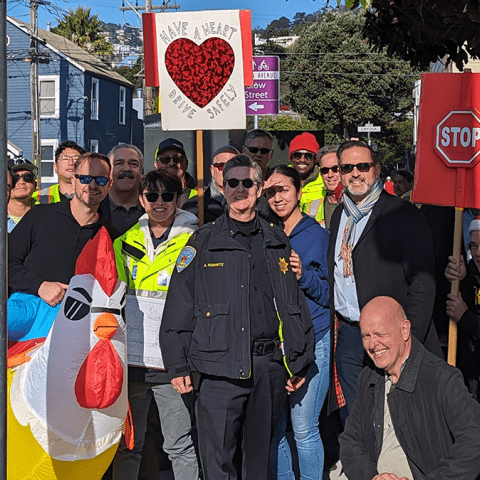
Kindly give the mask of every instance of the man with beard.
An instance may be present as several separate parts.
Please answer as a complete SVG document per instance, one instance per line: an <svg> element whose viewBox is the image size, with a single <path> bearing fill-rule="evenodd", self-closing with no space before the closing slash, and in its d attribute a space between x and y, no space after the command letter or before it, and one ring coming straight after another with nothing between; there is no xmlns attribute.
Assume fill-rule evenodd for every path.
<svg viewBox="0 0 480 480"><path fill-rule="evenodd" d="M313 134L305 132L293 139L290 144L289 156L293 167L300 175L302 184L302 194L300 202L300 210L320 223L324 225L324 211L322 206L326 193L326 189L317 164L317 155L319 148L318 142Z"/></svg>
<svg viewBox="0 0 480 480"><path fill-rule="evenodd" d="M432 320L432 314L435 295L435 266L431 233L420 211L414 205L387 193L380 180L380 166L371 147L364 142L350 140L340 145L337 154L341 180L344 187L343 202L332 215L328 255L330 290L331 330L333 335L335 313L340 322L335 357L338 375L349 413L355 400L358 377L366 362L359 326L360 310L373 298L379 296L390 296L402 305L412 325L412 333L428 349L441 357L441 350ZM334 385L330 383L332 394Z"/></svg>
<svg viewBox="0 0 480 480"><path fill-rule="evenodd" d="M108 218L113 226L118 230L120 234L124 233L137 223L139 218L143 215L144 210L139 202L138 191L138 186L143 176L143 154L135 145L125 144L118 144L107 154L112 166L112 186L108 194L100 205L99 211Z"/></svg>

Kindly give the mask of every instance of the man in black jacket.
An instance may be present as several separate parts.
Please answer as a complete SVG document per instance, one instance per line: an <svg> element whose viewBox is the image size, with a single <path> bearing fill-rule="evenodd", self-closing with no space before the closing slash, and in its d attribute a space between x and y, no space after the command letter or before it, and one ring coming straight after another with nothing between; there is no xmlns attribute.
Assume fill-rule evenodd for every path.
<svg viewBox="0 0 480 480"><path fill-rule="evenodd" d="M291 247L283 231L255 214L255 204L262 191L261 169L246 155L237 155L224 166L224 190L229 210L214 222L206 225L194 233L180 255L172 278L163 316L160 337L165 366L171 375L174 388L182 394L192 390L190 370L202 373L198 395L197 410L200 456L205 478L215 480L230 479L266 480L272 476L269 466L269 454L271 438L284 411L287 391L297 390L304 382L304 373L313 359L314 338L311 318L305 300L289 263ZM243 437L243 465L241 474L234 459L238 442Z"/></svg>
<svg viewBox="0 0 480 480"><path fill-rule="evenodd" d="M349 480L475 480L480 473L480 405L472 399L463 383L460 372L426 350L417 339L411 336L411 325L399 303L389 297L376 297L363 308L360 319L360 328L364 349L377 368L366 367L359 376L358 394L352 411L347 420L345 431L340 437L340 456L344 472Z"/></svg>

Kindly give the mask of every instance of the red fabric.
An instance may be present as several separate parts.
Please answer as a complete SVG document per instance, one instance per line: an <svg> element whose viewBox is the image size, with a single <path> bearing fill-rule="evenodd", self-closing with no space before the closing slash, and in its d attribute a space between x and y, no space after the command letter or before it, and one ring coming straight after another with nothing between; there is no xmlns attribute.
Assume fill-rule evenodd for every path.
<svg viewBox="0 0 480 480"><path fill-rule="evenodd" d="M125 430L124 434L126 445L129 450L133 450L134 446L134 429L133 418L131 410L130 403L129 402L125 426Z"/></svg>
<svg viewBox="0 0 480 480"><path fill-rule="evenodd" d="M46 337L41 337L43 338L39 338L25 341L15 342L8 341L7 368L20 365L20 364L28 362L31 358L27 354L45 342Z"/></svg>
<svg viewBox="0 0 480 480"><path fill-rule="evenodd" d="M119 357L113 346L112 342L108 340L100 340L88 355L79 371L75 384L75 395L80 406L91 409L102 409L107 408L114 404L120 395L123 387L123 367Z"/></svg>
<svg viewBox="0 0 480 480"><path fill-rule="evenodd" d="M104 292L109 296L111 296L116 286L118 278L113 245L108 232L103 226L93 239L89 240L78 257L76 264L75 275L92 274L100 284Z"/></svg>
<svg viewBox="0 0 480 480"><path fill-rule="evenodd" d="M235 63L235 55L229 43L222 39L214 37L204 41L201 45L197 45L189 39L181 38L170 43L166 50L165 57L166 68L173 81L186 96L196 105L201 108L205 107L209 102L215 98L225 85L232 74Z"/></svg>
<svg viewBox="0 0 480 480"><path fill-rule="evenodd" d="M145 82L146 86L159 87L158 60L156 37L156 29L155 14L152 13L142 14L144 45L144 58Z"/></svg>
<svg viewBox="0 0 480 480"><path fill-rule="evenodd" d="M253 69L252 46L251 17L251 10L240 10L240 23L242 39L242 51L244 70L244 82L245 86L252 86L254 82L253 81Z"/></svg>
<svg viewBox="0 0 480 480"><path fill-rule="evenodd" d="M394 195L394 184L392 180L386 180L384 186L385 190L389 193L393 195Z"/></svg>

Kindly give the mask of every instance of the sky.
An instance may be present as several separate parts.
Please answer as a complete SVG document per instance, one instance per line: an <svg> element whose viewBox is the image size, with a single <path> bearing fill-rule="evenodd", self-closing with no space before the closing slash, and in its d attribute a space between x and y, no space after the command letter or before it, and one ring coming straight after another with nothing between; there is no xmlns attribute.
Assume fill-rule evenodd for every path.
<svg viewBox="0 0 480 480"><path fill-rule="evenodd" d="M209 0L171 0L170 4L177 4L181 8L177 10L169 10L173 12L200 10L229 9L247 9L252 11L252 28L260 27L265 28L270 22L283 16L292 20L296 12L312 13L322 8L325 4L325 0ZM118 9L122 6L122 0L98 0L92 1L51 0L44 2L50 5L40 5L38 14L39 28L47 29L47 22L51 22L51 28L55 27L63 14L68 12L69 7L75 10L78 4L91 6L91 14L97 14L102 21L106 23L110 22L120 24L127 23L133 26L141 26L141 21L134 12L122 12ZM7 0L7 15L20 19L28 23L30 23L29 0ZM133 6L137 1L139 6L145 6L145 0L128 0ZM153 5L161 5L164 0L152 0ZM336 0L329 0L332 7L336 6ZM123 0L127 6L127 1Z"/></svg>

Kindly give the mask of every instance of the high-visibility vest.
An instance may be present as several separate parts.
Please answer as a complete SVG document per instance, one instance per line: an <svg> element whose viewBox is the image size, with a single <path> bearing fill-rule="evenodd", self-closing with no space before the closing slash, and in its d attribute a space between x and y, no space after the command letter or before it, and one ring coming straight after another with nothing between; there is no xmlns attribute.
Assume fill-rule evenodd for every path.
<svg viewBox="0 0 480 480"><path fill-rule="evenodd" d="M42 204L59 203L61 200L59 189L59 184L55 184L45 188L39 191L34 192L32 196L36 204Z"/></svg>
<svg viewBox="0 0 480 480"><path fill-rule="evenodd" d="M317 178L305 184L302 188L302 194L299 206L301 211L314 219L321 224L324 224L324 213L323 202L326 195L327 191L322 178L320 174L318 174Z"/></svg>

